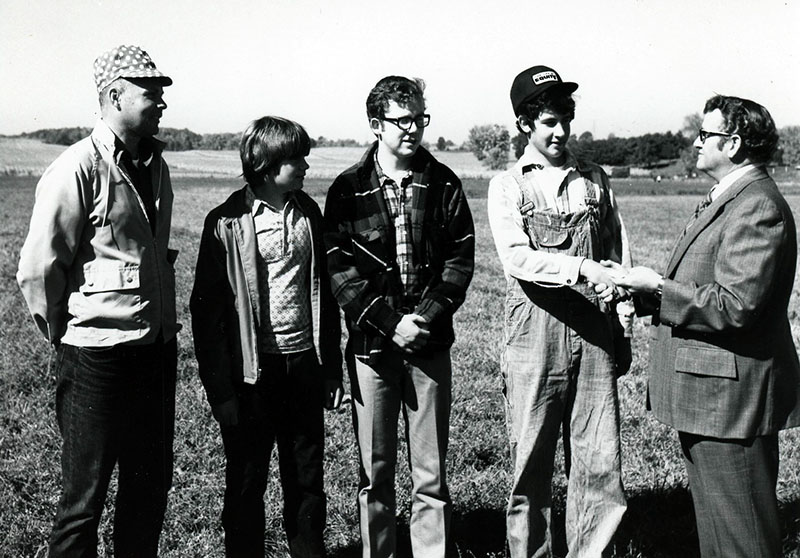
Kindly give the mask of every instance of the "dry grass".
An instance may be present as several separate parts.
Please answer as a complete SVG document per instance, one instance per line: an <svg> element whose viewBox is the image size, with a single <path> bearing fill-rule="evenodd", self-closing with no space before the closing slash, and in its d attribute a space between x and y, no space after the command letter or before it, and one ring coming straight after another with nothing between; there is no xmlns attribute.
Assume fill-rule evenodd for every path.
<svg viewBox="0 0 800 558"><path fill-rule="evenodd" d="M44 548L58 493L59 436L55 428L53 404L54 379L48 368L48 349L33 327L14 281L18 252L26 230L32 201L34 178L0 178L0 238L0 368L0 519L0 556L31 557ZM455 505L454 530L455 554L466 557L499 557L504 555L504 511L509 481L509 466L498 365L504 283L486 219L485 181L467 180L465 184L476 220L477 240L476 275L465 304L456 317L458 341L453 350L454 392L448 477ZM646 336L642 323L637 324L632 371L620 381L624 479L630 507L613 542L612 557L697 557L693 514L675 433L654 420L644 409ZM162 557L222 557L220 516L224 478L224 465L218 429L211 418L196 371L189 330L180 333L180 361L176 434L176 475L162 539ZM326 480L329 497L329 521L325 539L332 556L344 558L359 555L355 499L357 468L349 409L326 415ZM700 196L657 196L628 194L642 185L620 186L620 201L638 263L661 267L672 239ZM182 251L177 263L179 320L189 325L188 304L200 230L205 213L239 185L238 180L177 179L173 244ZM800 538L800 435L792 430L781 435L782 462L778 487L787 556L796 556ZM286 550L280 520L281 496L276 474L272 476L266 499L268 517L267 534L270 556L283 556ZM408 477L402 450L398 494L402 555L407 555ZM555 482L555 521L563 521L564 480L560 457ZM107 514L101 526L101 556L109 556L111 526ZM800 331L797 282L790 310L796 340ZM306 187L321 204L328 181L310 180ZM796 215L800 215L800 195L788 197Z"/></svg>
<svg viewBox="0 0 800 558"><path fill-rule="evenodd" d="M61 146L44 144L38 140L19 138L12 138L0 137L0 175L21 176L39 176L49 165L66 147Z"/></svg>
<svg viewBox="0 0 800 558"><path fill-rule="evenodd" d="M38 140L30 139L0 137L0 176L39 176L55 158L66 148L62 146L45 144ZM166 158L174 177L184 177L229 178L238 176L242 172L238 151L228 151L195 150L197 151L168 152ZM332 179L355 162L359 160L365 151L364 147L322 147L313 149L307 159L310 166L308 177ZM434 154L463 178L482 178L490 176L494 171L487 171L470 152L438 152Z"/></svg>

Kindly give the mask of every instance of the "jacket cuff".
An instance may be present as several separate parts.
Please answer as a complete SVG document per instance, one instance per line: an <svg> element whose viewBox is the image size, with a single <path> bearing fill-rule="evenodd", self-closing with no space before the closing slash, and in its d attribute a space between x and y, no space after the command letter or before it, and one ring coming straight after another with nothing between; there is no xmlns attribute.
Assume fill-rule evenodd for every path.
<svg viewBox="0 0 800 558"><path fill-rule="evenodd" d="M582 257L566 256L561 266L561 279L565 285L576 285L580 280L580 273L579 273L581 265L586 258Z"/></svg>
<svg viewBox="0 0 800 558"><path fill-rule="evenodd" d="M402 314L391 308L382 297L376 297L372 302L369 308L365 311L363 316L357 322L359 326L363 330L362 324L370 325L374 328L382 335L388 338L392 337L398 324L402 318Z"/></svg>
<svg viewBox="0 0 800 558"><path fill-rule="evenodd" d="M207 399L211 405L222 403L234 397L236 393L229 371L230 367L221 349L215 346L212 350L198 352L196 347L196 355L198 363L198 369L199 375L206 393Z"/></svg>
<svg viewBox="0 0 800 558"><path fill-rule="evenodd" d="M414 312L426 320L428 324L447 313L447 307L440 302L430 297L425 297L417 306Z"/></svg>
<svg viewBox="0 0 800 558"><path fill-rule="evenodd" d="M214 406L222 403L236 396L236 393L232 384L221 386L216 386L212 389L206 388L207 399L210 405Z"/></svg>
<svg viewBox="0 0 800 558"><path fill-rule="evenodd" d="M685 285L671 279L665 278L658 313L660 322L666 325L671 326L678 325L679 318L679 308L683 308L681 302L690 299L694 288L692 285Z"/></svg>

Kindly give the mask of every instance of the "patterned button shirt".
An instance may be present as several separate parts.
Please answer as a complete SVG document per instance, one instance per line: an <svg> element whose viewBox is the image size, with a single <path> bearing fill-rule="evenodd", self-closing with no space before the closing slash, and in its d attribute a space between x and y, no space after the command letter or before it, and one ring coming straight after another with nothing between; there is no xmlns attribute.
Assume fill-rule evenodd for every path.
<svg viewBox="0 0 800 558"><path fill-rule="evenodd" d="M259 348L263 353L288 353L304 351L313 348L312 338L310 297L310 274L311 240L306 219L294 198L290 197L283 209L279 210L256 198L250 186L247 187L247 201L251 205L258 246L258 274L261 309Z"/></svg>
<svg viewBox="0 0 800 558"><path fill-rule="evenodd" d="M409 216L412 210L413 182L413 174L410 169L403 178L400 185L384 173L378 161L376 150L375 157L375 170L388 207L389 213L394 222L397 257L396 261L403 286L407 293L409 288L417 279L415 268L411 263L414 257L409 220Z"/></svg>

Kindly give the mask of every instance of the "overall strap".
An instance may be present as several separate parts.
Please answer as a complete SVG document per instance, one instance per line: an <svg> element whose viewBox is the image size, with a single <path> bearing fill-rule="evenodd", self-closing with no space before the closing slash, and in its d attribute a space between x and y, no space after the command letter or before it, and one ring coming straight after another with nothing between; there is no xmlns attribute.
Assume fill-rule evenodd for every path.
<svg viewBox="0 0 800 558"><path fill-rule="evenodd" d="M524 216L529 214L538 207L546 207L545 201L538 192L536 182L533 178L533 174L528 172L533 168L542 168L538 165L534 164L522 167L521 171L516 167L512 168L509 174L513 177L517 184L520 193L520 197L518 201L518 207L520 214Z"/></svg>
<svg viewBox="0 0 800 558"><path fill-rule="evenodd" d="M598 209L599 205L599 198L600 194L595 188L595 186L591 179L581 174L582 179L583 178L585 188L584 201L587 208Z"/></svg>
<svg viewBox="0 0 800 558"><path fill-rule="evenodd" d="M516 166L510 170L510 175L515 181L519 190L520 195L518 201L517 208L522 216L536 208L535 207L535 203L530 194L525 186L525 181L524 174Z"/></svg>

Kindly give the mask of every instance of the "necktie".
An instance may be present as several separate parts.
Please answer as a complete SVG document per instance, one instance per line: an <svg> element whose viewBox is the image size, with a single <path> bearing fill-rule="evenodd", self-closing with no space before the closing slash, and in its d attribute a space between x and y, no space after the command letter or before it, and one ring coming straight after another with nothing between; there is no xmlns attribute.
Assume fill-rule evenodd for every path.
<svg viewBox="0 0 800 558"><path fill-rule="evenodd" d="M710 189L706 195L698 204L695 209L693 214L690 218L680 236L679 240L683 238L702 213L713 201L712 194L716 186Z"/></svg>

